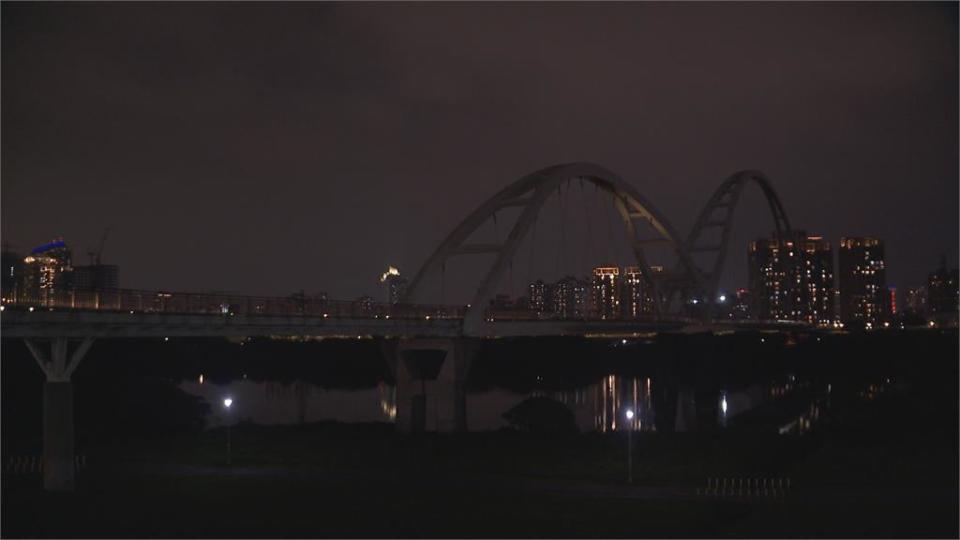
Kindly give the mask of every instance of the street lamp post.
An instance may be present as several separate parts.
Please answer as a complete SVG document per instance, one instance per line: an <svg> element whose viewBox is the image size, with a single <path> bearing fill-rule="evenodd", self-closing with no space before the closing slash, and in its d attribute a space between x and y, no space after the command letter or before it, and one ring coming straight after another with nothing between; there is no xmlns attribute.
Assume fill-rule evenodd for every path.
<svg viewBox="0 0 960 540"><path fill-rule="evenodd" d="M628 484L632 484L633 479L632 472L632 439L633 423L634 413L632 409L627 409L626 413L628 436L628 452L627 450L628 458Z"/></svg>
<svg viewBox="0 0 960 540"><path fill-rule="evenodd" d="M229 412L233 401L230 397L223 399L223 404L226 410L227 414L227 424L226 428L227 438L227 466L232 464L231 432L231 428L230 423Z"/></svg>

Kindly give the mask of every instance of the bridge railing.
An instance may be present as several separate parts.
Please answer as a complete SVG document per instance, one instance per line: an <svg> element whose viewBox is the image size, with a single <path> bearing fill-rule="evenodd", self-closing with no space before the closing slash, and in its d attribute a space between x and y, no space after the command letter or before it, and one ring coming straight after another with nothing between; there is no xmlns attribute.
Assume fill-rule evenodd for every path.
<svg viewBox="0 0 960 540"><path fill-rule="evenodd" d="M127 289L97 290L68 289L57 291L8 292L2 299L3 305L22 309L37 308L68 310L150 313L287 316L304 316L332 318L411 319L462 319L465 310L463 306L410 304L393 304L364 301L345 301L303 296L275 297L135 290Z"/></svg>

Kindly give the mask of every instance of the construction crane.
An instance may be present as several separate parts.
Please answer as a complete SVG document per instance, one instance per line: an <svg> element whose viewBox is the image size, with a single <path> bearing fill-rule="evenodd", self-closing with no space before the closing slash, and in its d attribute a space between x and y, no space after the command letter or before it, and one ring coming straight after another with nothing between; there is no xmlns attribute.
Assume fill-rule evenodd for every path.
<svg viewBox="0 0 960 540"><path fill-rule="evenodd" d="M105 228L98 245L96 251L89 251L88 255L90 258L90 264L99 266L101 264L101 260L103 249L109 233L113 227L112 225Z"/></svg>

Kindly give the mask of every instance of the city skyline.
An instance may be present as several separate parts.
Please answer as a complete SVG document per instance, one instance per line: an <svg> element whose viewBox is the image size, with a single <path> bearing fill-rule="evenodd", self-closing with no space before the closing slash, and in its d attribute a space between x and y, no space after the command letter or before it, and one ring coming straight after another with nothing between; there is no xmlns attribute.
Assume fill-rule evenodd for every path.
<svg viewBox="0 0 960 540"><path fill-rule="evenodd" d="M0 0L0 290L3 476L1 537L498 538L957 537L960 286L960 2L17 2Z"/></svg>
<svg viewBox="0 0 960 540"><path fill-rule="evenodd" d="M15 256L18 264L29 261L39 252L54 248L65 249L71 254L73 270L90 271L94 269L110 272L111 276L104 276L108 285L94 287L88 284L83 287L109 289L132 287L118 287L118 265L95 263L91 260L90 265L77 264L78 256L72 254L72 248L64 237L60 236L29 250L27 257L5 244L4 255ZM409 283L410 271L404 271L401 276L400 270L392 265L388 265L387 271L382 273L373 285L362 291L358 296L367 296L371 294L383 296L386 303L396 303L402 298ZM839 268L839 259L843 244L848 239L877 241L883 246L883 240L870 237L857 237L841 236L837 243L840 248L834 255L830 240L819 236L808 236L805 230L793 230L794 234L802 240L812 241L823 244L829 256L828 276L821 278L832 285L838 291L840 287L841 273L834 271L834 267ZM561 272L553 280L573 278L589 281L591 273L605 265L597 261L584 267L583 271ZM756 290L757 286L750 283L757 278L750 278L749 267L747 278L740 282L733 283L729 288L720 288L718 292L733 297L737 290ZM924 287L934 266L930 266L923 274L913 280L917 285L900 286L885 282L889 289L896 290L902 287L904 295L909 290ZM751 260L758 241L769 242L771 247L776 246L775 236L768 238L760 238L750 241L746 247L747 258ZM328 294L323 284L314 284L313 294ZM539 275L534 277L538 281L550 281L550 277ZM626 262L623 266L625 271L636 263ZM305 289L287 291L292 294L301 294ZM664 271L662 266L652 265L653 270ZM80 279L84 283L94 278L85 276ZM940 265L946 264L945 256L941 256ZM747 266L752 268L755 262L750 262ZM732 246L730 250L737 251L737 246ZM194 290L180 292L204 292ZM506 293L501 290L498 294ZM889 269L884 268L884 273Z"/></svg>
<svg viewBox="0 0 960 540"><path fill-rule="evenodd" d="M457 221L490 194L540 165L585 158L607 165L656 204L684 232L717 183L737 169L764 170L776 187L795 227L815 230L835 243L841 236L875 236L886 241L890 283L902 288L918 286L943 253L957 266L957 204L956 5L871 5L872 18L863 19L856 5L751 5L722 7L671 5L542 6L536 24L553 50L541 52L523 30L531 7L439 6L299 5L280 12L259 6L17 5L4 6L4 41L3 238L20 251L62 234L81 252L95 244L105 226L114 225L106 259L124 268L124 281L131 288L238 291L274 294L320 287L339 299L374 293L367 274L392 263L412 274ZM761 204L744 204L733 231L733 246L769 232L770 220ZM746 260L731 255L724 289L732 290L746 281ZM603 40L568 39L573 22L581 32L603 27ZM806 35L819 36L813 49L795 50L792 43ZM712 39L731 28L751 29L738 40ZM272 263L295 252L303 263L281 269ZM422 15L443 13L444 27L430 27ZM496 45L483 38L496 27L500 36ZM649 54L654 42L673 54ZM141 50L151 50L150 62L139 63ZM186 14L194 22L176 27Z"/></svg>

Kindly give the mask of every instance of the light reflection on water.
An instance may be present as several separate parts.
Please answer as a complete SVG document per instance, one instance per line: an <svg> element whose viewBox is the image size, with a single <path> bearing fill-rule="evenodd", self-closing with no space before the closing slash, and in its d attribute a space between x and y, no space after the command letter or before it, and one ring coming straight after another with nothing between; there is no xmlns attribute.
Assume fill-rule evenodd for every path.
<svg viewBox="0 0 960 540"><path fill-rule="evenodd" d="M289 384L277 382L254 382L242 378L221 386L198 378L179 384L182 390L205 399L212 406L206 425L211 428L246 420L263 425L276 425L331 421L348 423L379 422L394 423L397 416L396 387L382 382L372 388L350 389L330 389L300 381ZM681 389L669 398L676 400L676 405L663 413L671 418L658 419L653 397L657 385L651 378L608 375L593 384L566 391L534 391L528 394L496 388L488 391L471 392L466 395L469 430L474 431L495 430L509 425L502 414L530 396L547 396L569 406L580 432L611 432L629 429L655 433L658 424L681 430L697 429L694 395L692 390ZM720 390L715 401L716 423L721 429L733 418L760 405L789 395L802 384L790 376L785 379L734 390ZM780 433L804 433L819 419L823 406L822 399L814 399L802 416L780 427ZM233 406L228 410L221 406L225 397L233 398ZM626 412L629 408L634 417L628 421Z"/></svg>
<svg viewBox="0 0 960 540"><path fill-rule="evenodd" d="M385 385L353 390L327 389L317 385L298 381L291 384L276 382L255 382L248 380L236 380L224 385L192 380L181 383L178 387L189 394L201 397L210 404L211 413L207 416L207 427L212 428L248 420L260 425L276 425L306 423L331 420L349 423L374 422L393 422L396 416L395 389L391 386ZM229 411L222 406L223 399L229 396L233 401Z"/></svg>

